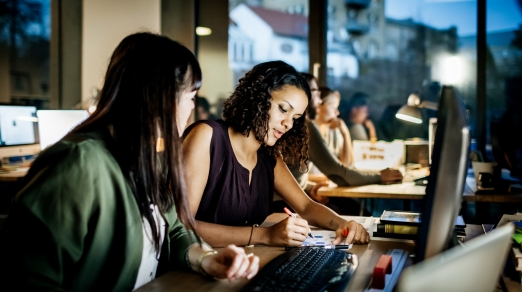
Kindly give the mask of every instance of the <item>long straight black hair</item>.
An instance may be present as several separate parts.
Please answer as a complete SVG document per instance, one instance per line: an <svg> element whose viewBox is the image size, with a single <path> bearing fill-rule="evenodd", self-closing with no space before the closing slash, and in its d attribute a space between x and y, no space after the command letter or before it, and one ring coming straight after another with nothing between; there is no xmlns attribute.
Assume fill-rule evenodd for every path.
<svg viewBox="0 0 522 292"><path fill-rule="evenodd" d="M146 218L151 226L155 248L159 252L160 236L149 204L157 205L162 214L168 211L174 206L181 221L190 229L194 230L194 220L189 208L185 193L184 175L182 171L182 160L181 141L176 114L180 97L184 89L196 90L200 88L202 74L199 64L194 55L184 46L166 37L148 33L137 33L128 36L117 46L110 60L96 110L86 121L72 131L72 133L110 128L114 139L113 153L134 194L142 216ZM164 150L157 153L157 142L162 138L164 142Z"/></svg>

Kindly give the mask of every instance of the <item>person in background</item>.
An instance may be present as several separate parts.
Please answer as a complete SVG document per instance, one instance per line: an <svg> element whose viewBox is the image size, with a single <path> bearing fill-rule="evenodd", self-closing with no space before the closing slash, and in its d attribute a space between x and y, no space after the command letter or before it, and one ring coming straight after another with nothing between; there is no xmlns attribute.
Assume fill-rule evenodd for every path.
<svg viewBox="0 0 522 292"><path fill-rule="evenodd" d="M369 113L368 96L364 93L358 92L353 94L349 102L349 112L348 121L347 125L351 135L352 140L360 140L376 142L377 140L376 130L374 125L372 121L368 118Z"/></svg>
<svg viewBox="0 0 522 292"><path fill-rule="evenodd" d="M196 97L196 102L195 100L196 105L196 109L197 119L200 120L213 120L217 119L214 115L210 113L210 105L208 101L205 97Z"/></svg>
<svg viewBox="0 0 522 292"><path fill-rule="evenodd" d="M353 163L353 152L350 133L344 121L338 117L339 113L340 94L336 91L334 91L327 87L320 87L321 97L321 103L316 108L316 117L313 121L318 128L331 153L335 154L336 156L345 166L350 167Z"/></svg>
<svg viewBox="0 0 522 292"><path fill-rule="evenodd" d="M201 70L195 57L187 48L165 37L148 33L136 33L123 39L111 57L97 109L90 117L60 141L41 153L33 164L25 178L22 190L17 194L12 211L4 226L7 245L2 251L8 253L2 261L2 288L24 291L56 290L63 291L132 291L171 269L190 269L212 277L233 279L243 277L251 278L257 273L259 257L245 255L243 249L231 245L216 253L193 234L194 221L185 193L180 135L194 106L194 98L201 81Z"/></svg>
<svg viewBox="0 0 522 292"><path fill-rule="evenodd" d="M399 170L390 169L386 169L376 173L358 171L341 163L339 159L329 150L328 146L323 138L319 129L311 120L306 119L305 123L309 133L308 152L309 160L308 162L309 168L311 163L330 180L340 186L350 186L383 183L402 180L402 175ZM325 180L314 182L308 180L308 173L301 172L294 166L289 165L290 171L301 187L313 200L329 207L345 215L352 215L360 213L360 206L356 201L344 198L331 198L319 196L317 192L320 187L327 185ZM317 88L317 82L314 76L308 73L301 73L311 88ZM277 200L272 204L276 210L285 205L284 201ZM320 94L317 101L310 104L314 112L320 102ZM313 111L309 109L308 112Z"/></svg>
<svg viewBox="0 0 522 292"><path fill-rule="evenodd" d="M349 230L345 242L369 243L369 235L363 226L354 221L346 221L328 208L311 200L301 189L287 168L286 163L306 171L308 156L307 133L305 123L305 111L311 97L309 85L293 67L281 61L260 63L239 80L239 84L224 105L223 120L213 121L198 121L185 130L183 148L186 164L187 187L191 211L196 215L196 229L205 241L214 246L263 244L274 246L299 246L306 238L309 230L308 222L319 227L336 231L337 237L333 243L341 243L343 230ZM275 190L302 218L289 217L270 227L258 227L270 213L270 206Z"/></svg>

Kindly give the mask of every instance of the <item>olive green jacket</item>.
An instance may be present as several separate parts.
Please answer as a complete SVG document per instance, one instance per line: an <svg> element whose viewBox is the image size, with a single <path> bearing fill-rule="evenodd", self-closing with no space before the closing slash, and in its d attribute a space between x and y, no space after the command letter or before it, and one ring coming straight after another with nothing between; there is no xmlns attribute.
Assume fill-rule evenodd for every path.
<svg viewBox="0 0 522 292"><path fill-rule="evenodd" d="M8 283L14 283L12 289L24 291L44 290L99 291L131 291L134 287L141 260L143 247L142 218L134 196L117 162L109 150L112 139L107 131L72 135L43 151L35 161L25 179L23 188L16 196L13 208L5 226L9 255L6 263L2 263L8 270ZM162 247L157 276L172 268L186 268L185 255L189 246L196 241L192 233L187 231L179 221L174 206L165 216L168 232Z"/></svg>

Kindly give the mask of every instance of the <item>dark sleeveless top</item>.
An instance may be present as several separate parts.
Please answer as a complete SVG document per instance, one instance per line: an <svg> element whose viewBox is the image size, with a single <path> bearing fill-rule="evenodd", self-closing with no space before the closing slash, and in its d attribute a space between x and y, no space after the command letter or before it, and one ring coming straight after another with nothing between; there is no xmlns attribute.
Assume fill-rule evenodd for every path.
<svg viewBox="0 0 522 292"><path fill-rule="evenodd" d="M240 164L235 156L228 133L228 124L222 120L202 120L191 125L185 130L183 138L198 124L205 123L212 127L213 131L210 147L210 166L208 178L196 216L196 220L231 226L250 226L254 224L261 224L269 214L269 207L273 199L274 187L274 168L277 161L267 153L262 146L257 152L257 163L253 170L251 182L249 187L249 171Z"/></svg>

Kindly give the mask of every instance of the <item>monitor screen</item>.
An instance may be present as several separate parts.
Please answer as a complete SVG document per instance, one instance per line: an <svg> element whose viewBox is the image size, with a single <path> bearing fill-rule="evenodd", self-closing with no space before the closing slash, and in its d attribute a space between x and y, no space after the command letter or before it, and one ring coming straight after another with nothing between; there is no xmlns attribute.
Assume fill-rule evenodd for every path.
<svg viewBox="0 0 522 292"><path fill-rule="evenodd" d="M37 110L38 124L38 130L40 143L40 147L42 150L58 141L62 138L75 127L86 119L90 114L84 110Z"/></svg>
<svg viewBox="0 0 522 292"><path fill-rule="evenodd" d="M422 212L422 220L416 244L415 261L419 262L436 255L448 248L448 244L453 241L453 233L455 221L459 211L466 178L470 136L464 104L453 87L449 86L444 86L441 93L432 157L432 161Z"/></svg>
<svg viewBox="0 0 522 292"><path fill-rule="evenodd" d="M0 147L34 144L38 142L35 133L35 127L37 119L36 116L36 107L30 106L0 105Z"/></svg>

